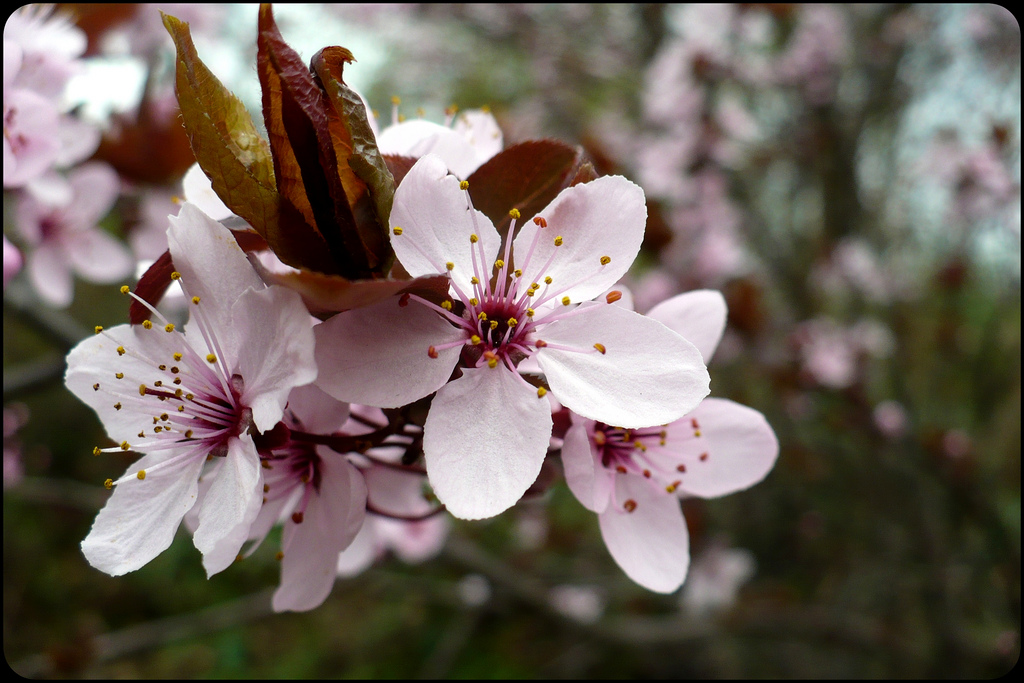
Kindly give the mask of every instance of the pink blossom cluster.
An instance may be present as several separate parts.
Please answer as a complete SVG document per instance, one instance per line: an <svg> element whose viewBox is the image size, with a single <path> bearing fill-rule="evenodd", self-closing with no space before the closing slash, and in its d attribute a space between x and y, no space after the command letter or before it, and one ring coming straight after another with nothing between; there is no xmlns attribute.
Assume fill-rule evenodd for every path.
<svg viewBox="0 0 1024 683"><path fill-rule="evenodd" d="M81 547L90 563L113 576L136 570L166 549L183 521L211 576L255 550L275 525L281 524L281 584L273 600L277 610L309 610L324 601L337 575L358 573L388 549L408 562L422 561L439 551L448 529L447 514L469 520L493 517L514 506L536 483L546 460L559 454L571 492L598 516L602 536L613 558L634 581L653 591L672 592L684 582L689 564L688 535L678 499L686 496L715 497L746 488L769 473L779 450L773 431L759 412L724 399L709 398L708 360L725 328L725 299L709 289L673 297L644 315L633 312L628 291L618 285L639 251L646 223L645 195L638 185L615 175L566 188L542 211L505 236L469 199L468 184L452 169L478 153L472 144L447 158L426 152L398 186L389 220L392 248L410 276L444 276L449 286L441 300L408 292L320 320L311 316L298 293L276 283L266 267L255 268L228 230L189 201L171 218L167 236L176 280L185 294L190 317L182 330L147 303L152 316L140 324L100 329L68 356L67 387L98 413L115 445L93 451L142 455L120 478L106 482L113 493ZM404 144L434 144L452 129L414 124L428 135L410 131ZM421 422L407 418L412 404L427 412Z"/></svg>
<svg viewBox="0 0 1024 683"><path fill-rule="evenodd" d="M9 245L5 235L5 285L20 266L20 255L12 250L19 247L23 252L29 279L43 301L54 307L67 307L73 299L73 274L94 282L114 282L131 273L135 263L122 244L96 226L113 207L120 191L120 180L111 166L98 162L80 163L94 153L101 139L97 127L63 110L62 96L69 78L82 69L81 58L86 46L85 34L51 6L28 5L11 14L4 29L4 189L17 192L14 219L16 245Z"/></svg>

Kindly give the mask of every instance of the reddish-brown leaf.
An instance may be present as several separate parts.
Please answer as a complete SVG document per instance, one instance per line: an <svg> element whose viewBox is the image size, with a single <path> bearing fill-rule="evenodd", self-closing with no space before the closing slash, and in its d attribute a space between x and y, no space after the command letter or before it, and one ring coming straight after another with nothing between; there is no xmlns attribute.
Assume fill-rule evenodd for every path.
<svg viewBox="0 0 1024 683"><path fill-rule="evenodd" d="M493 157L476 170L469 178L469 190L474 206L490 218L501 233L507 229L509 222L509 211L514 208L520 211L519 225L531 218L553 200L565 186L578 161L577 150L559 141L543 139L520 143L507 148Z"/></svg>

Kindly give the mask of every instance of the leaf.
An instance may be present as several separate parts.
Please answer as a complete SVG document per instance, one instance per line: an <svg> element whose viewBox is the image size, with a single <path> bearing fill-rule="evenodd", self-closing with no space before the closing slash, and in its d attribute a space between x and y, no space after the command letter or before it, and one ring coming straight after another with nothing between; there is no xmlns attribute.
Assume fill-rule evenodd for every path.
<svg viewBox="0 0 1024 683"><path fill-rule="evenodd" d="M329 127L328 102L309 70L295 51L285 43L274 21L271 7L264 3L260 7L257 40L257 69L262 87L264 119L269 134L279 192L301 212L307 224L315 229L323 239L335 264L334 272L349 278L371 277L374 272L360 239L355 218L339 173L340 164Z"/></svg>
<svg viewBox="0 0 1024 683"><path fill-rule="evenodd" d="M520 143L507 148L487 161L469 177L469 191L474 207L481 211L493 221L500 232L504 232L509 222L509 211L515 207L521 214L518 225L530 219L551 202L566 185L567 180L577 165L579 154L574 148L555 140L543 139Z"/></svg>
<svg viewBox="0 0 1024 683"><path fill-rule="evenodd" d="M355 61L350 52L341 46L324 47L312 58L311 67L319 84L331 105L328 109L329 126L338 161L338 172L356 220L356 229L367 253L370 264L380 271L386 271L393 259L389 236L388 223L393 201L395 184L391 171L380 153L361 98L343 82L343 64Z"/></svg>
<svg viewBox="0 0 1024 683"><path fill-rule="evenodd" d="M215 192L234 213L247 221L268 243L282 261L296 267L303 266L324 272L337 272L323 241L304 221L301 215L291 203L281 198L276 188L274 166L269 147L259 134L244 106L209 70L198 57L187 24L165 13L162 19L176 46L176 91L184 125L196 160L209 178Z"/></svg>

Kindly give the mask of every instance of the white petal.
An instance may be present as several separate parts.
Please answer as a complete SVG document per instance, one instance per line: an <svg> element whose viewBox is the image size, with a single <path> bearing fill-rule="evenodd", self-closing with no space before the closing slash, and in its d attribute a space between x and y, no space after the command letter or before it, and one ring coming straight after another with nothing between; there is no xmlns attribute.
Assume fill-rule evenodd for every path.
<svg viewBox="0 0 1024 683"><path fill-rule="evenodd" d="M617 563L632 580L650 590L661 593L670 593L678 589L685 579L689 564L688 531L677 499L672 496L660 495L652 489L649 481L630 475L616 476L616 494L619 504L611 507L599 516L600 530L607 548ZM636 505L631 513L622 508L629 500Z"/></svg>
<svg viewBox="0 0 1024 683"><path fill-rule="evenodd" d="M702 497L715 497L745 489L761 481L774 466L780 446L773 431L761 412L726 399L707 398L693 411L681 420L668 427L667 448L678 448L687 470L681 477L679 492ZM701 435L697 440L693 438L693 420L697 421Z"/></svg>
<svg viewBox="0 0 1024 683"><path fill-rule="evenodd" d="M448 536L450 524L448 516L441 514L421 520L413 521L405 521L386 518L378 518L375 525L378 538L382 539L385 545L390 548L399 559L406 563L416 564L435 557L443 548Z"/></svg>
<svg viewBox="0 0 1024 683"><path fill-rule="evenodd" d="M268 288L247 290L236 302L232 310L231 327L235 338L244 341L237 350L237 365L232 369L243 377L244 385L240 401L252 409L253 419L259 431L269 431L282 418L285 405L293 388L310 383L316 378L317 370L314 358L314 340L309 315L297 292L277 286Z"/></svg>
<svg viewBox="0 0 1024 683"><path fill-rule="evenodd" d="M232 211L227 207L213 189L211 181L197 162L189 168L182 181L182 187L186 200L198 208L215 221L223 220L233 215Z"/></svg>
<svg viewBox="0 0 1024 683"><path fill-rule="evenodd" d="M356 576L372 565L380 551L375 532L376 519L368 516L359 532L348 547L338 555L336 569L339 576L346 577Z"/></svg>
<svg viewBox="0 0 1024 683"><path fill-rule="evenodd" d="M495 118L491 113L481 110L467 110L457 115L453 128L455 132L461 134L469 143L475 152L475 166L469 169L469 173L503 150L503 136ZM467 177L462 175L456 170L456 175Z"/></svg>
<svg viewBox="0 0 1024 683"><path fill-rule="evenodd" d="M552 426L549 403L504 367L467 369L462 377L442 387L433 400L424 428L423 447L430 484L438 498L454 516L465 519L479 519L494 516L514 505L538 476L545 457Z"/></svg>
<svg viewBox="0 0 1024 683"><path fill-rule="evenodd" d="M564 190L538 215L546 220L548 228L540 228L531 220L526 222L515 239L514 252L516 267L522 269L525 282L541 282L546 275L553 279L551 287L560 292L558 297L567 296L574 302L590 300L612 287L627 271L638 254L644 235L647 213L642 188L620 176L606 176ZM539 230L539 237L527 264L526 257ZM605 255L611 259L607 265L602 265L601 260ZM561 246L555 246L556 237L562 237ZM543 268L552 256L551 266Z"/></svg>
<svg viewBox="0 0 1024 683"><path fill-rule="evenodd" d="M78 229L89 229L94 227L112 208L120 192L120 180L116 171L110 165L100 162L91 162L79 166L69 174L69 181L74 193L74 200L66 209L65 215L68 226Z"/></svg>
<svg viewBox="0 0 1024 683"><path fill-rule="evenodd" d="M432 393L448 380L462 350L461 345L437 350L438 358L429 358L428 351L431 345L439 346L462 339L463 332L435 312L415 302L400 307L398 296L373 305L341 313L314 328L316 343L316 361L320 372L318 385L335 398L352 403L388 408L402 406Z"/></svg>
<svg viewBox="0 0 1024 683"><path fill-rule="evenodd" d="M168 243L175 269L183 275L182 280L190 296L199 296L209 320L230 321L230 310L236 299L249 288L263 289L264 284L248 261L229 230L210 218L193 205L185 202L177 216L169 216Z"/></svg>
<svg viewBox="0 0 1024 683"><path fill-rule="evenodd" d="M298 524L289 519L285 524L282 543L283 554L281 584L273 596L272 605L275 611L305 611L319 606L327 597L336 578L339 553L352 542L363 525L365 516L366 490L361 473L341 456L320 460L321 476L319 492L310 497L302 522Z"/></svg>
<svg viewBox="0 0 1024 683"><path fill-rule="evenodd" d="M468 192L460 189L458 179L450 175L444 162L437 156L429 155L420 159L410 170L396 191L390 222L393 233L396 226L401 228L401 235L392 234L392 245L399 261L413 277L446 272L446 263L454 264L451 274L456 285L469 295L472 290L470 280L474 275L474 259L489 274L501 244L500 237L487 217L469 206ZM474 244L469 239L475 233L481 242Z"/></svg>
<svg viewBox="0 0 1024 683"><path fill-rule="evenodd" d="M252 439L246 432L229 440L225 463L219 468L199 511L199 525L194 535L193 542L203 555L203 564L209 577L227 568L236 558L248 535L249 529L259 512L262 501L262 467Z"/></svg>
<svg viewBox="0 0 1024 683"><path fill-rule="evenodd" d="M709 375L696 347L658 322L617 306L604 304L588 304L573 315L545 326L537 334L543 341L577 348L588 353L560 350L549 347L541 348L536 355L554 394L565 406L582 416L616 426L629 428L664 424L675 420L694 408L709 392ZM605 354L594 350L595 343L603 345Z"/></svg>
<svg viewBox="0 0 1024 683"><path fill-rule="evenodd" d="M562 445L562 460L566 482L572 492L584 507L599 514L605 511L610 499L610 486L611 476L598 462L596 453L587 430L587 421L574 417L573 424L567 432Z"/></svg>
<svg viewBox="0 0 1024 683"><path fill-rule="evenodd" d="M425 478L419 473L399 470L386 467L374 467L363 472L368 490L368 499L374 508L396 515L415 516L425 514L435 507L424 495Z"/></svg>
<svg viewBox="0 0 1024 683"><path fill-rule="evenodd" d="M170 545L183 516L195 504L198 490L197 480L206 455L200 454L195 458L181 460L178 464L148 472L144 479L129 479L116 486L113 494L98 515L89 534L81 544L82 550L91 565L112 576L117 576L140 568L158 555ZM168 458L168 452L145 455L128 469L125 475L133 475L141 470L148 470Z"/></svg>
<svg viewBox="0 0 1024 683"><path fill-rule="evenodd" d="M723 334L727 319L727 306L724 298L720 292L715 290L697 290L676 295L654 306L647 315L663 324L695 345L701 353L705 363L709 362Z"/></svg>

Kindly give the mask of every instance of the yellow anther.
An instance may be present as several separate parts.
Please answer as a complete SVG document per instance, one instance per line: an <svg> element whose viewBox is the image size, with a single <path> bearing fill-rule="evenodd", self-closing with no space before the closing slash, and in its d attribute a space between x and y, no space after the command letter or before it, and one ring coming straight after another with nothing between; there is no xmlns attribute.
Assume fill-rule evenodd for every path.
<svg viewBox="0 0 1024 683"><path fill-rule="evenodd" d="M170 370L170 371L172 374L176 374L180 371L178 367L176 366L172 366Z"/></svg>
<svg viewBox="0 0 1024 683"><path fill-rule="evenodd" d="M538 398L542 398L546 395L547 391L544 387L538 387L537 392L537 394Z"/></svg>
<svg viewBox="0 0 1024 683"><path fill-rule="evenodd" d="M595 349L601 353L602 355L606 353L606 348L603 344L599 343L596 343L593 345Z"/></svg>
<svg viewBox="0 0 1024 683"><path fill-rule="evenodd" d="M169 419L169 415L166 413L162 413L159 417L161 420L166 421Z"/></svg>
<svg viewBox="0 0 1024 683"><path fill-rule="evenodd" d="M446 300L441 303L441 307L445 309L446 310L451 311L453 307L452 301Z"/></svg>
<svg viewBox="0 0 1024 683"><path fill-rule="evenodd" d="M606 441L606 434L602 431L598 430L594 432L593 439L595 444L599 446L605 445Z"/></svg>
<svg viewBox="0 0 1024 683"><path fill-rule="evenodd" d="M140 396L145 396L146 394L147 388L145 384L140 384L139 389Z"/></svg>
<svg viewBox="0 0 1024 683"><path fill-rule="evenodd" d="M118 372L119 373L115 373L115 377L118 379L123 379L124 377L124 373Z"/></svg>
<svg viewBox="0 0 1024 683"><path fill-rule="evenodd" d="M504 267L504 261L500 259L499 259L495 261L494 266L497 269Z"/></svg>
<svg viewBox="0 0 1024 683"><path fill-rule="evenodd" d="M448 271L452 271L456 265L452 262L447 262L446 264L446 268Z"/></svg>
<svg viewBox="0 0 1024 683"><path fill-rule="evenodd" d="M491 110L489 106L490 105L484 105L480 107L480 111L484 113L489 113Z"/></svg>
<svg viewBox="0 0 1024 683"><path fill-rule="evenodd" d="M470 238L471 243L477 243L479 239L479 238L476 234L472 234L471 233Z"/></svg>
<svg viewBox="0 0 1024 683"><path fill-rule="evenodd" d="M514 272L515 276L517 277L521 277L522 275L522 270L520 269L516 269Z"/></svg>
<svg viewBox="0 0 1024 683"><path fill-rule="evenodd" d="M206 356L206 358L207 362L212 363L210 364L216 363L217 359L215 355L211 353Z"/></svg>
<svg viewBox="0 0 1024 683"><path fill-rule="evenodd" d="M481 343L481 338L477 335L472 335L470 339L472 345L476 345Z"/></svg>
<svg viewBox="0 0 1024 683"><path fill-rule="evenodd" d="M185 438L191 438L194 434L193 430L189 429L184 434Z"/></svg>
<svg viewBox="0 0 1024 683"><path fill-rule="evenodd" d="M94 456L99 456L102 452L102 450L97 446L95 446L92 452Z"/></svg>
<svg viewBox="0 0 1024 683"><path fill-rule="evenodd" d="M520 211L516 208L514 208L509 211L509 216L514 219L519 219L521 216Z"/></svg>
<svg viewBox="0 0 1024 683"><path fill-rule="evenodd" d="M173 384L178 385L180 385L182 381L180 377L178 377L173 380Z"/></svg>
<svg viewBox="0 0 1024 683"><path fill-rule="evenodd" d="M695 430L694 435L695 437L699 437L701 436L701 432L699 430Z"/></svg>
<svg viewBox="0 0 1024 683"><path fill-rule="evenodd" d="M119 411L122 407L122 405L119 401L118 403L115 403L113 407L117 410Z"/></svg>
<svg viewBox="0 0 1024 683"><path fill-rule="evenodd" d="M146 477L146 471L144 470L139 470L136 476L140 480L144 480Z"/></svg>
<svg viewBox="0 0 1024 683"><path fill-rule="evenodd" d="M478 315L478 319L481 321L485 321L487 320L487 316L485 312L481 311Z"/></svg>
<svg viewBox="0 0 1024 683"><path fill-rule="evenodd" d="M439 355L436 349L433 345L432 345L428 347L428 356L433 359L435 359L439 357Z"/></svg>
<svg viewBox="0 0 1024 683"><path fill-rule="evenodd" d="M554 244L557 248L557 246L561 246L563 242L563 237L561 236L557 236L554 240Z"/></svg>
<svg viewBox="0 0 1024 683"><path fill-rule="evenodd" d="M108 478L103 483L104 487L108 490L112 489L113 484L113 480Z"/></svg>
<svg viewBox="0 0 1024 683"><path fill-rule="evenodd" d="M401 113L398 117L398 122L401 123L405 122L407 118L405 115L401 115Z"/></svg>
<svg viewBox="0 0 1024 683"><path fill-rule="evenodd" d="M275 555L275 560L279 561L283 560L284 554L282 551L278 551Z"/></svg>
<svg viewBox="0 0 1024 683"><path fill-rule="evenodd" d="M403 233L403 229L399 226L395 226L393 229L393 234L396 235L400 235Z"/></svg>
<svg viewBox="0 0 1024 683"><path fill-rule="evenodd" d="M175 352L173 355L174 360L177 361L181 361L183 357L183 354L179 352Z"/></svg>
<svg viewBox="0 0 1024 683"><path fill-rule="evenodd" d="M487 363L488 367L493 369L497 367L498 361L496 358L492 358L487 361Z"/></svg>
<svg viewBox="0 0 1024 683"><path fill-rule="evenodd" d="M100 387L100 385L99 383L95 383L93 386L94 391L98 391Z"/></svg>
<svg viewBox="0 0 1024 683"><path fill-rule="evenodd" d="M174 393L175 393L175 397L179 398L183 395L183 391L181 388L177 388Z"/></svg>
<svg viewBox="0 0 1024 683"><path fill-rule="evenodd" d="M544 283L548 285L550 285L551 284L553 280L552 280L551 276L546 276L544 279Z"/></svg>
<svg viewBox="0 0 1024 683"><path fill-rule="evenodd" d="M190 401L193 400L194 396L192 393L188 393L185 395L185 399Z"/></svg>
<svg viewBox="0 0 1024 683"><path fill-rule="evenodd" d="M535 310L531 308L527 308L526 311L527 316L532 318L535 314Z"/></svg>
<svg viewBox="0 0 1024 683"><path fill-rule="evenodd" d="M123 451L127 451L131 449L130 445L127 441L123 441L120 445L120 447Z"/></svg>
<svg viewBox="0 0 1024 683"><path fill-rule="evenodd" d="M611 259L609 256L605 255L600 258L600 261L601 265L606 265L610 263Z"/></svg>
<svg viewBox="0 0 1024 683"><path fill-rule="evenodd" d="M145 438L145 434L144 430L138 433L138 437L141 438Z"/></svg>
<svg viewBox="0 0 1024 683"><path fill-rule="evenodd" d="M479 300L474 297L469 300L469 302L471 306L475 306L479 304Z"/></svg>
<svg viewBox="0 0 1024 683"><path fill-rule="evenodd" d="M480 281L476 276L472 276L471 279L471 284L476 285L480 283Z"/></svg>
<svg viewBox="0 0 1024 683"><path fill-rule="evenodd" d="M401 100L399 96L395 95L391 97L391 103L396 106L400 105L401 104Z"/></svg>
<svg viewBox="0 0 1024 683"><path fill-rule="evenodd" d="M528 289L536 291L538 288L539 290L540 284L537 282L533 282L529 287Z"/></svg>
<svg viewBox="0 0 1024 683"><path fill-rule="evenodd" d="M159 433L163 431L163 430L162 426L156 426L153 431L155 432L153 433Z"/></svg>
<svg viewBox="0 0 1024 683"><path fill-rule="evenodd" d="M199 305L200 301L201 300L199 296L193 296L191 300L194 305Z"/></svg>
<svg viewBox="0 0 1024 683"><path fill-rule="evenodd" d="M421 118L425 116L425 110L421 107L417 107L416 111L417 117Z"/></svg>
<svg viewBox="0 0 1024 683"><path fill-rule="evenodd" d="M493 330L497 329L498 325L498 321L490 321L489 325L491 330Z"/></svg>
<svg viewBox="0 0 1024 683"><path fill-rule="evenodd" d="M565 296L561 299L561 303L565 306L566 306L570 305L571 301L569 297Z"/></svg>
<svg viewBox="0 0 1024 683"><path fill-rule="evenodd" d="M515 317L510 317L507 321L507 326L510 328L514 328L518 323L517 319L513 318Z"/></svg>
<svg viewBox="0 0 1024 683"><path fill-rule="evenodd" d="M466 180L462 180L459 185L460 189L463 190L468 190L469 184L470 183Z"/></svg>
<svg viewBox="0 0 1024 683"><path fill-rule="evenodd" d="M666 487L666 492L669 493L674 493L677 489L680 482L673 482L673 483L667 486Z"/></svg>
<svg viewBox="0 0 1024 683"><path fill-rule="evenodd" d="M144 320L142 324L143 327L148 330L152 329L153 325L151 321L149 320Z"/></svg>
<svg viewBox="0 0 1024 683"><path fill-rule="evenodd" d="M95 334L98 334L102 332L103 331L103 327L98 325L94 327Z"/></svg>
<svg viewBox="0 0 1024 683"><path fill-rule="evenodd" d="M171 274L171 279L173 280L177 280L181 278L181 274L177 271L173 271Z"/></svg>
<svg viewBox="0 0 1024 683"><path fill-rule="evenodd" d="M123 294L128 294L130 291L130 287L127 285L122 285L120 288L120 292Z"/></svg>
<svg viewBox="0 0 1024 683"><path fill-rule="evenodd" d="M174 331L175 327L173 323L169 323L164 327L165 331L169 333Z"/></svg>
<svg viewBox="0 0 1024 683"><path fill-rule="evenodd" d="M165 364L160 364L157 368L161 371L165 371L167 369Z"/></svg>

